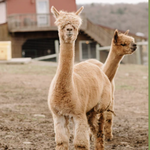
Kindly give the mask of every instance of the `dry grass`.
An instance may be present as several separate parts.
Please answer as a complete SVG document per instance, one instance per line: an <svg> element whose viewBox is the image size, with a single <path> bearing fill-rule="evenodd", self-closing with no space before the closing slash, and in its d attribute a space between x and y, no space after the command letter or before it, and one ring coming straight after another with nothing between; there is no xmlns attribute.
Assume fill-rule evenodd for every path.
<svg viewBox="0 0 150 150"><path fill-rule="evenodd" d="M55 73L56 69L55 65L52 66L48 63L39 62L35 62L30 64L24 65L0 65L0 150L7 149L11 150L12 149L18 150L23 149L39 150L43 150L47 149L54 150L55 143L54 139L53 122L51 115L48 109L47 102L47 97L48 93L49 85ZM110 142L106 142L106 150L114 149L117 150L148 150L148 66L128 65L121 65L118 71L116 78L115 107L115 113L118 115L115 117L113 130L114 132L114 139ZM93 144L90 149L93 150ZM71 145L72 148L72 142Z"/></svg>

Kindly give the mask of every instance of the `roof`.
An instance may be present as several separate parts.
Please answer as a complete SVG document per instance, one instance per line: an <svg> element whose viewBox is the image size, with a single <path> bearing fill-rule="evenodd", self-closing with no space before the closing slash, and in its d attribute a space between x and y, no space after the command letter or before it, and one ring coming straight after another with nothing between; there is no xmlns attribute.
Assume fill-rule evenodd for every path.
<svg viewBox="0 0 150 150"><path fill-rule="evenodd" d="M145 36L139 36L131 32L129 32L129 35L136 37L145 39L146 40L149 38ZM109 30L113 30L113 31L117 29L106 26L98 24L97 25L101 27ZM118 29L119 32L124 33L127 31L121 30Z"/></svg>
<svg viewBox="0 0 150 150"><path fill-rule="evenodd" d="M83 16L82 19L83 17L83 23L80 29L85 33L89 35L91 38L102 46L106 46L110 45L110 43L112 39L115 29L113 28L112 28L98 24L96 24L92 22L87 18ZM134 37L136 42L142 41L143 40L147 40L147 37L138 36L138 35L131 33L129 33L129 37L130 36ZM125 33L125 31L119 30L118 30L119 32L124 33Z"/></svg>
<svg viewBox="0 0 150 150"><path fill-rule="evenodd" d="M3 2L7 1L5 0L0 0L0 3Z"/></svg>

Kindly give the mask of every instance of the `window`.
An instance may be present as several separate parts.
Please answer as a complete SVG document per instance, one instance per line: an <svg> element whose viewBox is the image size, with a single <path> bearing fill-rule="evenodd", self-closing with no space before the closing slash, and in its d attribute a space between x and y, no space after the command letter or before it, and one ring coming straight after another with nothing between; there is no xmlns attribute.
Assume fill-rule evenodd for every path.
<svg viewBox="0 0 150 150"><path fill-rule="evenodd" d="M50 22L49 15L49 0L37 0L36 3L36 11L38 15L37 16L37 20L38 26L49 26L49 20Z"/></svg>
<svg viewBox="0 0 150 150"><path fill-rule="evenodd" d="M91 58L96 58L96 42L88 41L80 41L80 61L81 61Z"/></svg>

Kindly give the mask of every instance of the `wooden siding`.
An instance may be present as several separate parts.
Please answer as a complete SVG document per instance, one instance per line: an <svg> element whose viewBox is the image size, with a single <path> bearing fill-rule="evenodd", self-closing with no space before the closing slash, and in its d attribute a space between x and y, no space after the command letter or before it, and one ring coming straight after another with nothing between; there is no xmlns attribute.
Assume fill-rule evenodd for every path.
<svg viewBox="0 0 150 150"><path fill-rule="evenodd" d="M95 41L98 43L103 46L107 46L110 45L110 40L112 37L109 32L106 31L102 28L88 20L86 17L82 16L83 20L83 23L81 27L81 30L87 34Z"/></svg>
<svg viewBox="0 0 150 150"><path fill-rule="evenodd" d="M45 32L30 32L18 33L12 34L12 40L11 38L12 44L12 56L13 58L17 58L22 57L22 45L29 39L33 39L48 38L58 38L58 32L56 31L47 32L49 31Z"/></svg>
<svg viewBox="0 0 150 150"><path fill-rule="evenodd" d="M58 32L56 31L49 31L45 32L29 32L15 33L11 34L12 36L11 40L12 42L12 56L13 58L17 58L22 57L22 46L28 39L32 39L47 38L58 38ZM92 40L92 39L82 32L80 32L76 41L75 46L75 61L78 62L79 62L80 53L79 52L79 41L84 40Z"/></svg>
<svg viewBox="0 0 150 150"><path fill-rule="evenodd" d="M11 38L10 33L9 35L7 23L3 23L5 24L0 24L0 41L9 41Z"/></svg>
<svg viewBox="0 0 150 150"><path fill-rule="evenodd" d="M36 0L10 0L6 1L7 3L7 15L16 14L23 14L36 13ZM76 9L77 9L75 0L62 0L64 1L56 0L49 0L49 13L50 11L51 6L55 6L58 10L64 10L69 12L72 11L76 11Z"/></svg>

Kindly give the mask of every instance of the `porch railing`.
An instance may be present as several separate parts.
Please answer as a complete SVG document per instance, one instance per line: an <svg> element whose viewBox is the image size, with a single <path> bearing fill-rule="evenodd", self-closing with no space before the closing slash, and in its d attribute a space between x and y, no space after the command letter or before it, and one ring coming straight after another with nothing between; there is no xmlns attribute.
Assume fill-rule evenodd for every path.
<svg viewBox="0 0 150 150"><path fill-rule="evenodd" d="M49 14L17 14L9 15L7 19L8 21L8 27L10 32L26 31L43 30L56 30L57 28L54 24L54 18L52 14L51 13Z"/></svg>
<svg viewBox="0 0 150 150"><path fill-rule="evenodd" d="M139 42L135 43L137 44L137 49L134 54L135 54L135 64L144 65L148 65L148 42L146 41L142 41L144 42ZM100 51L104 51L105 50L109 51L111 47L111 46L100 47L97 43L96 48L96 59L100 61ZM126 60L126 63L131 63L130 60ZM125 57L129 57L131 55L128 55Z"/></svg>

